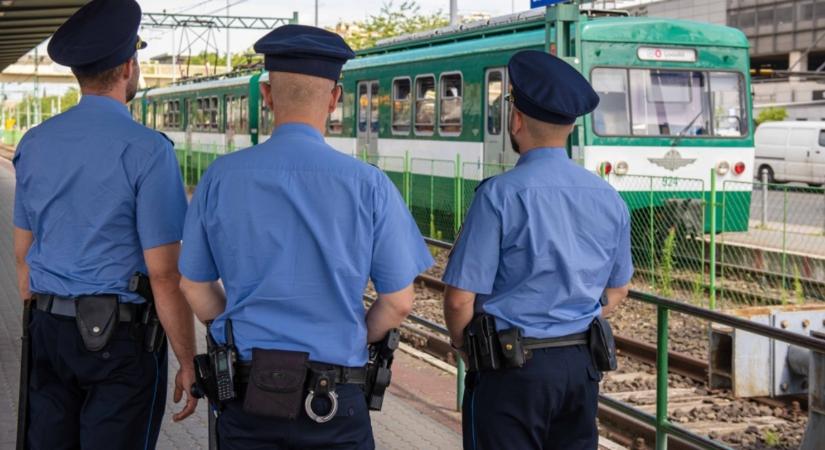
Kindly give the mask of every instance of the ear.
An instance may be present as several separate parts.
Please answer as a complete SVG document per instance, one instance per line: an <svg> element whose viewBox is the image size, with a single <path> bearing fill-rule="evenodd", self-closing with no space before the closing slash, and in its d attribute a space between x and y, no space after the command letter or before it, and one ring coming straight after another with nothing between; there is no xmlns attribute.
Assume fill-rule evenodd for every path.
<svg viewBox="0 0 825 450"><path fill-rule="evenodd" d="M524 124L522 113L516 108L512 106L511 110L510 121L510 131L514 134L516 134L523 128Z"/></svg>
<svg viewBox="0 0 825 450"><path fill-rule="evenodd" d="M336 84L332 91L330 102L328 106L328 111L331 115L336 109L340 98L343 94L343 90L341 85Z"/></svg>
<svg viewBox="0 0 825 450"><path fill-rule="evenodd" d="M134 57L127 60L123 65L121 76L122 79L127 80L131 78L134 67L137 63L136 57L135 59Z"/></svg>
<svg viewBox="0 0 825 450"><path fill-rule="evenodd" d="M273 103L271 95L271 87L269 83L259 83L260 88L262 97L265 105L271 112L273 109Z"/></svg>

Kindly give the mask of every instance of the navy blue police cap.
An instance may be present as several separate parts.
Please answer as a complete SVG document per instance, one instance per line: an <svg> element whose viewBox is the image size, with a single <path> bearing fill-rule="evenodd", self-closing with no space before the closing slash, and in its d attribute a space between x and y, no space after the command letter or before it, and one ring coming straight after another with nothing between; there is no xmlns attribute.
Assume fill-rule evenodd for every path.
<svg viewBox="0 0 825 450"><path fill-rule="evenodd" d="M508 65L513 101L516 108L528 116L544 122L565 125L573 124L578 117L594 111L599 102L599 97L585 78L574 68L559 58L541 51L528 50L516 53L510 60Z"/></svg>
<svg viewBox="0 0 825 450"><path fill-rule="evenodd" d="M146 43L139 38L138 33L142 14L140 6L133 0L93 0L78 10L56 31L48 45L48 53L51 59L59 64L71 67L87 73L95 73L116 67L133 57L136 51L146 47Z"/></svg>
<svg viewBox="0 0 825 450"><path fill-rule="evenodd" d="M309 75L338 81L343 66L347 60L354 58L355 54L342 37L334 33L315 27L289 24L275 29L257 41L254 45L254 51L265 55L264 65L266 70L277 72L288 72Z"/></svg>

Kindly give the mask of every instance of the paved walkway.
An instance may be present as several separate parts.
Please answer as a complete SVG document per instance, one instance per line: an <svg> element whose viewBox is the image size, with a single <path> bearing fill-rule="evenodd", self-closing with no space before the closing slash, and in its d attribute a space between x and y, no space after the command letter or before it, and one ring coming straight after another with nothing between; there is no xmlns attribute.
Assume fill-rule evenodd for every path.
<svg viewBox="0 0 825 450"><path fill-rule="evenodd" d="M17 299L12 243L12 221L14 177L7 160L0 158L0 408L8 413L0 414L0 449L14 448L16 436L16 416L18 392L20 349L19 345L21 304ZM385 399L383 411L372 415L372 420L377 447L381 449L459 449L461 445L460 437L454 430L455 426L442 425L437 415L424 414L408 401L390 393ZM171 402L172 390L170 386L165 418L158 444L158 449L183 449L206 448L207 438L206 405L200 404L196 415L178 424L172 422L171 416L179 407ZM170 357L169 380L173 380L177 366ZM198 327L199 345L203 345L203 327Z"/></svg>

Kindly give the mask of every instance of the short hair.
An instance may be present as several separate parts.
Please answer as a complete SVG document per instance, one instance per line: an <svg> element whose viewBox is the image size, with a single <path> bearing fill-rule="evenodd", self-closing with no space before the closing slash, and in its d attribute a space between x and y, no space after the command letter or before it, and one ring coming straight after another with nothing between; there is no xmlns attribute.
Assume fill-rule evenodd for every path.
<svg viewBox="0 0 825 450"><path fill-rule="evenodd" d="M328 99L327 95L335 88L335 82L328 79L300 74L281 72L270 72L269 77L271 89L271 95L275 110L283 109L293 111L327 107Z"/></svg>
<svg viewBox="0 0 825 450"><path fill-rule="evenodd" d="M125 62L112 68L99 71L86 71L80 68L72 67L71 70L81 87L103 92L110 91L120 78Z"/></svg>

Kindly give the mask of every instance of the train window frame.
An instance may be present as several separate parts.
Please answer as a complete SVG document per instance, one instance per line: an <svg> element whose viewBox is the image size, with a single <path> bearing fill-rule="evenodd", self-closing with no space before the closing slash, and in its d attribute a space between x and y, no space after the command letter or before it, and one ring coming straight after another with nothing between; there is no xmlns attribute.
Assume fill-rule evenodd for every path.
<svg viewBox="0 0 825 450"><path fill-rule="evenodd" d="M439 81L436 96L438 105L437 112L437 122L440 136L452 137L456 137L461 135L463 131L463 100L464 86L463 73L459 71L442 72L439 77ZM443 102L447 100L455 100L456 98L459 102L459 112L458 131L445 131L444 127L452 127L457 126L454 124L445 124L443 121ZM444 81L445 77L452 77L458 75L460 91L458 97L445 98L444 93Z"/></svg>
<svg viewBox="0 0 825 450"><path fill-rule="evenodd" d="M392 96L390 122L390 127L392 135L405 136L409 136L413 130L414 126L414 116L413 112L414 108L414 104L413 95L414 97L413 81L410 76L394 77L391 82L391 90ZM407 101L409 105L408 123L406 131L397 129L395 121L397 115L396 112L396 102L401 101L396 98L396 87L398 81L407 81L409 84L409 89Z"/></svg>
<svg viewBox="0 0 825 450"><path fill-rule="evenodd" d="M343 134L344 105L344 90L342 84L336 84L336 88L340 88L340 94L336 104L336 110L329 115L327 122L327 133L331 135L339 135ZM333 114L334 114L341 118L336 121L338 122L333 122ZM337 128L333 128L333 123L338 123Z"/></svg>
<svg viewBox="0 0 825 450"><path fill-rule="evenodd" d="M663 67L641 66L612 66L598 65L591 68L588 74L588 81L592 79L592 74L594 70L607 68L608 69L620 69L628 71L627 81L628 85L628 94L630 94L630 70L663 70L674 71L701 72L707 75L709 80L711 73L732 73L739 76L745 90L741 98L744 110L747 114L747 84L743 73L736 70L717 68L685 68ZM680 140L695 139L741 140L750 138L753 131L749 123L751 118L748 116L743 118L744 130L742 136L723 136L707 135L693 136L687 135L679 137ZM663 135L605 134L598 134L593 126L592 111L590 114L590 125L588 128L596 136L600 138L657 139L673 139L677 137L676 135ZM630 103L628 113L631 118L631 128L632 126L632 116L633 112L631 99L627 98ZM709 101L712 87L709 81L706 91Z"/></svg>
<svg viewBox="0 0 825 450"><path fill-rule="evenodd" d="M173 99L169 99L163 100L162 121L162 130L180 130L182 124L180 106L180 98L175 98Z"/></svg>
<svg viewBox="0 0 825 450"><path fill-rule="evenodd" d="M499 67L495 68L489 68L485 70L483 92L484 100L483 104L484 110L483 114L484 116L485 136L502 136L505 120L504 116L506 112L502 110L508 103L504 98L506 95L507 87L505 83L506 77L505 69ZM501 78L495 82L500 83L500 91L499 96L496 101L498 101L497 128L492 128L490 121L491 117L490 113L493 109L494 103L492 103L490 95L491 79L493 74L497 75Z"/></svg>
<svg viewBox="0 0 825 450"><path fill-rule="evenodd" d="M414 95L413 114L412 126L414 135L417 136L435 136L435 131L438 127L438 113L437 109L439 100L437 78L434 73L418 74L414 79L414 87L413 91ZM432 100L433 104L432 130L428 131L420 131L418 122L417 121L419 107L418 106L419 99L418 94L418 85L419 79L429 78L432 79L433 85L433 90L435 94L435 98Z"/></svg>

